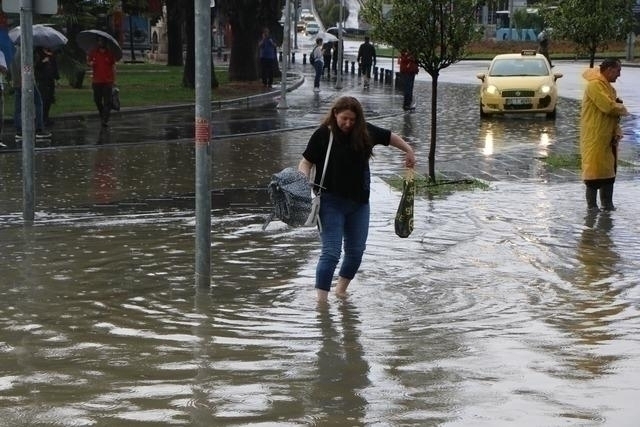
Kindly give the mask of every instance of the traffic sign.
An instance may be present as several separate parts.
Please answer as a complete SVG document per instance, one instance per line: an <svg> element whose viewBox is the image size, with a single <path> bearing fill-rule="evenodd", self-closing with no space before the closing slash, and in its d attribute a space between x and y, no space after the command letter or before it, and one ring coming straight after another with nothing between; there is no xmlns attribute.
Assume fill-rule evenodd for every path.
<svg viewBox="0 0 640 427"><path fill-rule="evenodd" d="M33 13L48 15L55 15L58 11L58 0L31 0ZM20 13L23 0L2 0L2 10L7 13Z"/></svg>

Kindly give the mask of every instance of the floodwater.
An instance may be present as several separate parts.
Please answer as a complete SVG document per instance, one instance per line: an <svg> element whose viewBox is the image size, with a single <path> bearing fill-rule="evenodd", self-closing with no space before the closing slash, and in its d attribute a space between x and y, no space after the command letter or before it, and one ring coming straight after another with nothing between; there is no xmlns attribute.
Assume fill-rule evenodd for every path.
<svg viewBox="0 0 640 427"><path fill-rule="evenodd" d="M574 153L577 103L567 100L556 123L538 118L497 119L479 123L472 87L444 85L436 168L447 176L473 175L489 181L491 189L416 200L415 230L408 240L395 237L392 222L400 196L383 179L402 173L399 153L379 148L373 161L372 225L365 260L346 300L331 299L328 307L316 307L313 280L319 244L314 229L291 229L276 221L261 229L268 207L257 203L233 203L215 210L212 219L213 278L210 290L194 289L194 215L191 207L172 205L173 198L193 192L193 145L178 140L153 144L111 144L36 152L38 216L34 226L21 225L20 153L0 155L3 186L0 204L0 367L0 425L5 426L295 426L635 426L640 415L640 297L638 263L640 256L640 189L634 167L624 167L615 188L616 212L588 214L584 206L583 186L573 171L550 170L538 159L552 153ZM228 191L264 187L271 173L297 162L311 130L304 130L217 140L213 146L213 186ZM419 111L375 120L402 134L415 145L424 172L428 147L428 114ZM638 160L638 144L632 127L620 155L631 165ZM160 209L148 209L157 199L170 200Z"/></svg>

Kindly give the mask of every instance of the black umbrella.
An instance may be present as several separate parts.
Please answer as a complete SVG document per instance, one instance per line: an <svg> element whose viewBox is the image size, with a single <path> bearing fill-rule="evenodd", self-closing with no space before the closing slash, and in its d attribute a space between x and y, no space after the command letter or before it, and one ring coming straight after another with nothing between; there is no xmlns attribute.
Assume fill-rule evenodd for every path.
<svg viewBox="0 0 640 427"><path fill-rule="evenodd" d="M122 50L116 39L108 33L100 30L93 29L91 30L84 30L77 34L76 41L79 47L86 53L88 53L96 47L98 39L101 38L105 41L105 45L113 54L118 61L122 58Z"/></svg>

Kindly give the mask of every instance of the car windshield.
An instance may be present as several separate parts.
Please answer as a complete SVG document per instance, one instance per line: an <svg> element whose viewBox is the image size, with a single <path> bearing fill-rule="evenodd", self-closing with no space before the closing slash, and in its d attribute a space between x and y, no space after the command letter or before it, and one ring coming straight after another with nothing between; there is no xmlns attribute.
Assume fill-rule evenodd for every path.
<svg viewBox="0 0 640 427"><path fill-rule="evenodd" d="M489 75L494 77L509 76L544 76L549 75L549 70L543 58L506 58L504 59L496 59L493 63L489 71Z"/></svg>

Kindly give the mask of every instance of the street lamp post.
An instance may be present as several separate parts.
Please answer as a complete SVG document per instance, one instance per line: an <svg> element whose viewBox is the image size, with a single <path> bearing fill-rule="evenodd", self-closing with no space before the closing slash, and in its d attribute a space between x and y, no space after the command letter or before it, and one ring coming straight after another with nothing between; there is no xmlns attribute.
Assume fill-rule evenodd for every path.
<svg viewBox="0 0 640 427"><path fill-rule="evenodd" d="M281 78L281 98L276 108L283 109L287 109L288 107L286 96L287 90L286 83L287 79L288 63L290 55L290 33L291 15L290 0L286 0L285 5L285 20L284 25L283 48L283 56Z"/></svg>
<svg viewBox="0 0 640 427"><path fill-rule="evenodd" d="M336 86L334 87L338 90L342 90L342 73L343 51L343 31L342 26L343 16L344 0L341 0L340 3L339 17L338 28L338 57Z"/></svg>

